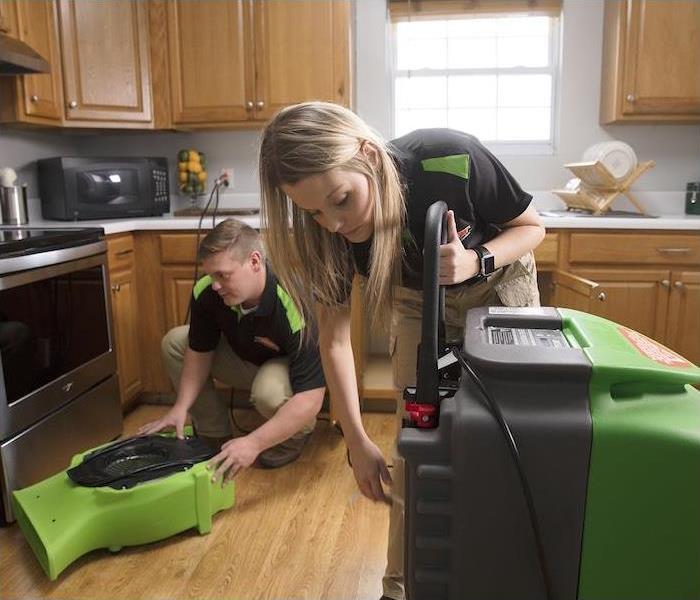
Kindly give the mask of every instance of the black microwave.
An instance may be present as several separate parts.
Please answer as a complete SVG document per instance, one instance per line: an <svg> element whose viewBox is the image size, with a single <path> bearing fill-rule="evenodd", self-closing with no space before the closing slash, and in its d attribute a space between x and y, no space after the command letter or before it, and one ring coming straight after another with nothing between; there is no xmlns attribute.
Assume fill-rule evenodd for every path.
<svg viewBox="0 0 700 600"><path fill-rule="evenodd" d="M58 157L37 160L40 198L43 218L71 221L97 219L124 218L161 215L170 211L167 158L158 157L96 158L82 157Z"/></svg>

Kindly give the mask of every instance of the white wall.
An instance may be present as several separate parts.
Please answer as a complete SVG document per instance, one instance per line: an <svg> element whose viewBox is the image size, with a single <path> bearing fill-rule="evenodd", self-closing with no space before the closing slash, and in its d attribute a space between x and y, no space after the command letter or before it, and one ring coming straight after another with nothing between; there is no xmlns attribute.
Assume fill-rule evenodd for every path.
<svg viewBox="0 0 700 600"><path fill-rule="evenodd" d="M560 187L570 176L563 163L578 160L589 145L607 139L620 139L632 145L641 160L655 159L656 167L641 178L636 186L638 190L682 191L687 181L700 180L700 125L621 125L601 127L598 123L601 65L603 0L564 0L562 23L562 55L559 134L554 154L546 156L499 156L525 188L531 191ZM171 159L172 187L175 191L175 155L179 148L196 148L207 153L212 174L224 167L235 167L235 192L257 192L256 167L259 130L192 133L105 133L75 135L2 129L0 133L0 166L13 166L30 182L30 197L35 190L34 160L46 156L77 153L95 155L162 155ZM355 0L355 41L356 53L355 104L357 112L385 137L391 137L391 110L390 53L387 37L386 3L381 0Z"/></svg>

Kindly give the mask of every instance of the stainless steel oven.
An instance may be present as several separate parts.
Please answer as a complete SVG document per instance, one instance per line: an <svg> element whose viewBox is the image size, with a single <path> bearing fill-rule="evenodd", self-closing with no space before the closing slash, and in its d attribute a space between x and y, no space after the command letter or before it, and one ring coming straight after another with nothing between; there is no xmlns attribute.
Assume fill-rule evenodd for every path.
<svg viewBox="0 0 700 600"><path fill-rule="evenodd" d="M114 438L121 433L122 423L112 339L106 261L106 245L100 228L52 230L12 228L0 230L0 478L3 515L6 522L13 520L10 498L13 490L27 486L67 467L72 454Z"/></svg>

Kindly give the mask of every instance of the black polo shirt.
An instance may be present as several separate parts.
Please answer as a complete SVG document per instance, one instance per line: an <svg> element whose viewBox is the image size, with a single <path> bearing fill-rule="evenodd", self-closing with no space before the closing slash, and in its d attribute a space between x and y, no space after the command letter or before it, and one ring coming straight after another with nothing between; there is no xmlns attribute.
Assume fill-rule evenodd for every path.
<svg viewBox="0 0 700 600"><path fill-rule="evenodd" d="M189 332L189 347L196 352L214 351L222 333L237 356L258 366L275 357L288 356L291 386L294 394L325 386L315 330L300 346L300 338L305 325L295 305L268 266L266 276L266 284L257 310L244 315L239 306L229 307L212 288L212 278L208 275L202 278L195 284L191 301L191 320ZM255 337L267 338L280 348L276 350L255 341Z"/></svg>
<svg viewBox="0 0 700 600"><path fill-rule="evenodd" d="M426 213L430 205L439 200L443 200L454 213L458 233L465 248L471 248L489 241L501 231L501 225L514 219L526 210L532 199L531 195L523 191L517 182L501 163L474 136L451 129L421 129L389 142L403 183L407 217L406 227L402 234L404 257L402 268L402 285L416 289L422 289L422 254ZM367 276L372 242L371 238L365 242L350 245L356 271Z"/></svg>

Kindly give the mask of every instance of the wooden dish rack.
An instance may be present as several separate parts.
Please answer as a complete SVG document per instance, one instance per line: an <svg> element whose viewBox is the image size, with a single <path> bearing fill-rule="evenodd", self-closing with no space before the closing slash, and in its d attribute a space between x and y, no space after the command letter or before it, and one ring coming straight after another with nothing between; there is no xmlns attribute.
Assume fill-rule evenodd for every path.
<svg viewBox="0 0 700 600"><path fill-rule="evenodd" d="M599 161L585 162L570 163L563 165L582 181L577 190L559 189L551 190L566 203L568 208L589 211L594 215L599 215L609 210L614 200L621 194L627 197L642 215L647 213L629 189L633 182L654 165L654 161L648 161L638 164L635 168L625 179L620 181L616 180L604 164Z"/></svg>

